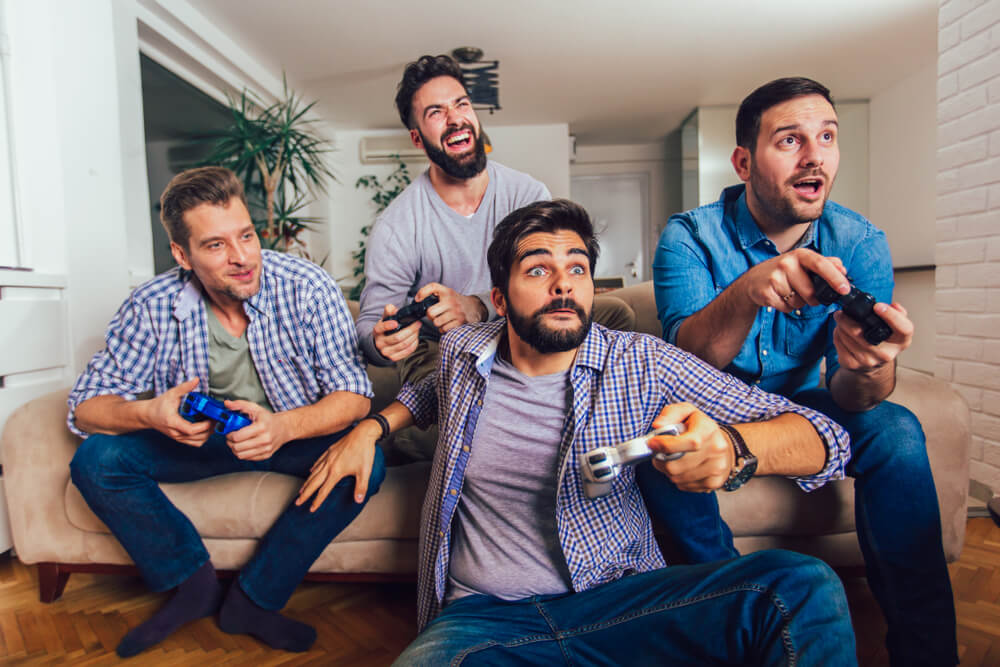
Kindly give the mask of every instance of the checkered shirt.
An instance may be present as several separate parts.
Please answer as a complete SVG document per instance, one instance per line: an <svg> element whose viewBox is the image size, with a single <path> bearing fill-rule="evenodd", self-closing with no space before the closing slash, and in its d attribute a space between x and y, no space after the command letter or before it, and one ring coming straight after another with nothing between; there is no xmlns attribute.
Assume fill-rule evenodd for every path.
<svg viewBox="0 0 1000 667"><path fill-rule="evenodd" d="M849 438L842 428L824 415L750 386L658 338L638 333L613 331L594 324L580 348L570 374L573 400L559 447L560 469L556 502L558 538L570 572L574 591L583 591L626 575L665 566L631 467L626 468L613 483L612 493L596 499L585 498L579 464L583 454L596 447L612 445L644 434L664 406L687 400L719 423L741 423L771 419L783 413L798 413L811 422L826 444L828 462L818 474L794 479L807 492L843 475L849 456ZM424 505L421 526L417 621L422 629L440 610L447 583L451 530L492 366L505 325L503 318L491 322L461 327L442 337L439 370L415 385L406 384L397 397L411 412L418 426L425 427L438 419L440 437Z"/></svg>
<svg viewBox="0 0 1000 667"><path fill-rule="evenodd" d="M370 397L373 391L358 347L354 323L342 294L330 276L314 263L290 255L264 250L262 256L261 289L243 304L250 321L246 333L249 349L268 400L276 412L313 404L334 391L347 391ZM205 303L192 273L175 267L135 289L113 318L106 333L106 348L95 354L69 394L69 429L85 438L87 434L75 425L75 409L83 402L98 395L113 394L131 400L151 390L156 396L188 379L198 377L203 391L209 386L208 345L209 338Z"/></svg>

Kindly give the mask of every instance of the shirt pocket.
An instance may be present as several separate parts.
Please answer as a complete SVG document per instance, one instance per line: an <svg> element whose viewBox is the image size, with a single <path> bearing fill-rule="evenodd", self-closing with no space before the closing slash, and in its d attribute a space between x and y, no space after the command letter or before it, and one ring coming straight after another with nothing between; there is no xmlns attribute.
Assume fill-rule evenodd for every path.
<svg viewBox="0 0 1000 667"><path fill-rule="evenodd" d="M822 306L805 306L781 317L784 324L784 334L785 351L789 356L808 359L816 359L822 355L826 347L826 326L828 318L833 306Z"/></svg>

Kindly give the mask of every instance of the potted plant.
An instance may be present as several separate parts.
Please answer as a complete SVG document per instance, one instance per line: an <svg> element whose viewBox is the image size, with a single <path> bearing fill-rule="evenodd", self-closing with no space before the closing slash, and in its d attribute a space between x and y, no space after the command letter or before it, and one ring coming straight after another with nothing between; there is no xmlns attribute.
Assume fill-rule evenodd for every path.
<svg viewBox="0 0 1000 667"><path fill-rule="evenodd" d="M330 142L316 133L313 120L306 117L316 102L305 104L284 82L284 98L266 105L258 97L244 89L239 97L228 97L232 120L230 127L204 137L213 144L210 153L200 164L225 166L233 170L243 182L251 214L264 247L309 257L301 233L320 222L320 218L305 216L302 211L313 201L316 192L325 192L328 179L336 181L323 156L332 150Z"/></svg>

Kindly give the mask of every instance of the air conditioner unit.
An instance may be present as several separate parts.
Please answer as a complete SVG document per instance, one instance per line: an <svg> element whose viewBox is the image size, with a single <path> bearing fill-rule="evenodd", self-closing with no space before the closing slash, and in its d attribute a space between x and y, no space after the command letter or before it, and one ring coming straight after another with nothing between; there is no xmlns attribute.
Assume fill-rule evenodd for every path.
<svg viewBox="0 0 1000 667"><path fill-rule="evenodd" d="M365 164L390 163L400 160L405 162L426 161L426 155L422 149L413 146L409 134L401 134L397 135L387 135L362 137L359 146L361 162Z"/></svg>

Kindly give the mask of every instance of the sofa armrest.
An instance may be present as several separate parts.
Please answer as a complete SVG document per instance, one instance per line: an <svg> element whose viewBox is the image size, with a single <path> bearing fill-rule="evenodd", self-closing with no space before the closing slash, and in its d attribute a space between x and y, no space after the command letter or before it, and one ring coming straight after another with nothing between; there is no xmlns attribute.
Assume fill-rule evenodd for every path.
<svg viewBox="0 0 1000 667"><path fill-rule="evenodd" d="M83 533L69 522L65 509L65 497L69 476L69 464L81 440L68 430L66 423L68 389L62 389L37 398L18 408L8 419L0 443L3 449L4 481L13 539L19 559L26 563L59 559L60 554L83 549ZM67 543L74 540L78 542L75 546Z"/></svg>
<svg viewBox="0 0 1000 667"><path fill-rule="evenodd" d="M969 479L969 459L971 443L971 415L967 404L960 394L947 382L914 370L900 367L897 371L897 385L889 400L904 406L919 418L926 436L928 456L933 473L941 512L942 530L945 554L949 561L957 560L963 545L966 526Z"/></svg>

